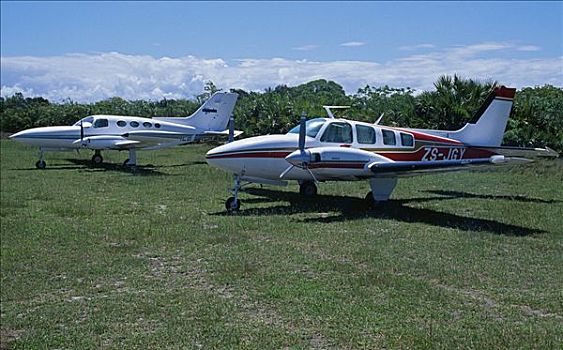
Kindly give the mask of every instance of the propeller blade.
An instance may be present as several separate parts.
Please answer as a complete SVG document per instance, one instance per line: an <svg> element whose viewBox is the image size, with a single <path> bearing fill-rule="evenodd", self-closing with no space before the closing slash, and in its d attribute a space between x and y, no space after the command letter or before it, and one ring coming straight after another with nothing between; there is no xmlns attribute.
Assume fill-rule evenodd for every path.
<svg viewBox="0 0 563 350"><path fill-rule="evenodd" d="M84 131L83 122L81 119L80 128L80 137L82 143L84 136Z"/></svg>
<svg viewBox="0 0 563 350"><path fill-rule="evenodd" d="M312 172L307 165L306 167L305 165L304 169L306 169L308 171L312 178L315 183L318 184L318 181Z"/></svg>
<svg viewBox="0 0 563 350"><path fill-rule="evenodd" d="M303 151L305 147L306 127L306 114L304 111L301 116L300 122L299 137L299 142L298 147L299 145L299 150Z"/></svg>
<svg viewBox="0 0 563 350"><path fill-rule="evenodd" d="M234 115L231 115L230 119L229 117L229 132L228 139L227 143L233 142L234 138Z"/></svg>
<svg viewBox="0 0 563 350"><path fill-rule="evenodd" d="M282 172L279 177L281 178L279 179L283 179L295 166L294 165L290 165L287 169Z"/></svg>

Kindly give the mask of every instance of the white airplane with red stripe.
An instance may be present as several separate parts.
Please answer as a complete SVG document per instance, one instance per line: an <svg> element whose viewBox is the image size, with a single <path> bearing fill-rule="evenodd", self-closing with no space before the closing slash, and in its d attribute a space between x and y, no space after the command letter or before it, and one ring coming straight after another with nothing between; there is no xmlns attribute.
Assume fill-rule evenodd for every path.
<svg viewBox="0 0 563 350"><path fill-rule="evenodd" d="M243 182L276 185L287 185L288 180L298 180L301 195L314 196L317 192L317 183L327 181L343 181L368 180L372 191L366 195L366 200L373 202L387 201L397 184L398 178L432 172L468 169L475 166L494 165L530 161L529 157L557 157L557 153L550 149L501 147L501 143L513 102L515 90L502 86L493 90L472 121L455 131L397 128L375 124L335 118L331 111L332 106L326 106L329 118L318 118L307 120L303 114L300 124L284 135L271 135L254 137L228 143L210 150L205 157L210 165L226 170L234 174L233 196L226 201L227 211L236 211L241 207L238 194Z"/></svg>

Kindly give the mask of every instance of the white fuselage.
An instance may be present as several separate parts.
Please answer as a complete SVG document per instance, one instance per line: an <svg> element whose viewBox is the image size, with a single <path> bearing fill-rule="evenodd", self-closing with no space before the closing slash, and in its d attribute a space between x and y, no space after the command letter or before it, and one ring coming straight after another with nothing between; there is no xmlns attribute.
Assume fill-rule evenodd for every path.
<svg viewBox="0 0 563 350"><path fill-rule="evenodd" d="M365 166L372 161L390 162L393 155L412 154L416 157L420 152L415 147L423 147L419 144L415 145L413 134L408 130L388 128L366 123L340 119L326 119L318 118L325 123L312 135L305 138L305 149L315 149L322 160L309 167L317 180L358 180L372 172ZM298 149L298 133L289 133L284 135L271 135L254 137L229 143L213 149L206 154L207 162L211 165L242 176L261 179L280 180L280 176L291 164L286 160L287 156ZM295 166L283 179L290 180L308 181L313 177L307 170ZM345 128L347 135L338 134L338 128L333 134L329 128L333 123ZM357 152L346 154L345 149L361 149L367 151L360 154ZM404 146L408 138L412 143ZM379 154L390 156L391 158L384 157ZM456 141L444 139L449 142Z"/></svg>
<svg viewBox="0 0 563 350"><path fill-rule="evenodd" d="M151 142L159 141L161 143L180 141L190 142L195 140L200 131L194 127L147 118L126 116L96 115L84 119L71 126L59 126L32 128L11 135L11 139L44 149L76 149L85 146L76 140L81 140L81 121L83 125L83 139L94 138L101 147L90 147L94 149L119 149L112 144L122 139L122 135L132 132L152 131L171 132L174 136L161 135L158 139L150 138ZM140 149L152 146L147 144L141 144ZM142 141L142 133L136 137ZM104 143L102 136L106 139Z"/></svg>

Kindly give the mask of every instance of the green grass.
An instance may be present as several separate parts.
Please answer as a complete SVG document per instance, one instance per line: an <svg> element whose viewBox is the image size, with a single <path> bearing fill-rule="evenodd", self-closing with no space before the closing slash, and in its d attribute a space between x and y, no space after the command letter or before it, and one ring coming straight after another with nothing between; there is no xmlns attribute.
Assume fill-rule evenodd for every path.
<svg viewBox="0 0 563 350"><path fill-rule="evenodd" d="M105 152L107 165L97 169L87 166L91 153L47 153L48 170L35 170L36 150L5 140L1 143L1 348L319 348L560 348L563 341L563 167L561 161L479 172L465 172L401 179L390 203L374 210L365 210L362 199L368 191L367 182L322 184L317 201L301 199L294 183L286 188L252 186L242 197L242 207L239 215L227 215L223 208L232 176L205 164L204 155L209 146L199 145L138 154L139 164L152 164L132 173L118 166L128 156L124 153Z"/></svg>

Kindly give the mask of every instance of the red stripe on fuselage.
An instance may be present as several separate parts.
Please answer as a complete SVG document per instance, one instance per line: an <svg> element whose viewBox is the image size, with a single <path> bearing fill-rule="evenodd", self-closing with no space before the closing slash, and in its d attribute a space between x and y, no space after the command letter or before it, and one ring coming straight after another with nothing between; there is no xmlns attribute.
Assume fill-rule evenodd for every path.
<svg viewBox="0 0 563 350"><path fill-rule="evenodd" d="M397 152L389 151L379 152L375 150L370 150L372 153L381 155L394 161L422 161L424 156L427 155L428 149L437 149L436 153L436 158L431 160L459 159L460 153L458 150L456 159L452 157L450 152L454 149L465 149L462 159L482 158L486 158L496 154L495 152L486 149L466 147L445 147L428 145L420 148L416 151L410 152ZM287 151L263 151L259 152L244 152L227 154L213 155L207 156L207 159L242 158L266 158L277 159L284 158L293 152ZM361 163L346 163L331 163L330 167L341 168L356 168L363 167L365 163L358 165ZM322 162L316 164L330 164ZM313 168L312 164L310 167Z"/></svg>
<svg viewBox="0 0 563 350"><path fill-rule="evenodd" d="M265 151L262 152L253 152L224 154L214 155L209 155L205 158L210 159L235 158L284 158L288 155L292 153L288 151L270 151L272 152Z"/></svg>

